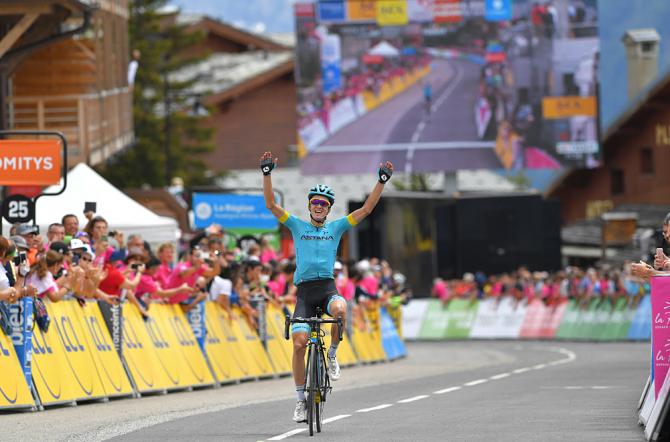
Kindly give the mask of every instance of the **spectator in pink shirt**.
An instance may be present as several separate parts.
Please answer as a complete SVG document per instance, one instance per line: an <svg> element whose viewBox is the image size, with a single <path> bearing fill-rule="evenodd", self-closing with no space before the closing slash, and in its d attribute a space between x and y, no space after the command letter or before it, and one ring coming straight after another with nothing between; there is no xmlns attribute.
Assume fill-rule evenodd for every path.
<svg viewBox="0 0 670 442"><path fill-rule="evenodd" d="M276 252L269 243L268 239L266 237L262 237L260 243L260 260L262 264L267 264L273 261L278 261L278 256Z"/></svg>
<svg viewBox="0 0 670 442"><path fill-rule="evenodd" d="M170 243L162 243L157 250L157 256L160 261L160 265L156 270L153 276L156 281L159 282L162 287L167 287L168 283L173 271L174 265L174 246Z"/></svg>
<svg viewBox="0 0 670 442"><path fill-rule="evenodd" d="M167 289L172 289L180 287L185 284L189 287L195 287L195 283L199 276L212 277L218 274L220 270L217 263L215 268L211 268L204 262L210 258L207 253L198 248L193 248L190 253L187 261L178 264L171 275L166 286ZM183 303L187 302L192 293L192 290L181 290L176 294L168 298L168 302L172 304Z"/></svg>

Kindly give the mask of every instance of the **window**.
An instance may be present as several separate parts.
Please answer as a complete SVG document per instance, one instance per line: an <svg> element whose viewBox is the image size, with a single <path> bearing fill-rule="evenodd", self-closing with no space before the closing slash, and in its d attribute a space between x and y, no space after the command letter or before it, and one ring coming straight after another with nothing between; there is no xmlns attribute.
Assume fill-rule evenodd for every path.
<svg viewBox="0 0 670 442"><path fill-rule="evenodd" d="M640 150L640 165L641 169L640 170L642 174L654 175L654 160L653 149L649 147L645 147Z"/></svg>
<svg viewBox="0 0 670 442"><path fill-rule="evenodd" d="M642 42L641 47L643 53L647 53L652 51L654 48L654 42Z"/></svg>
<svg viewBox="0 0 670 442"><path fill-rule="evenodd" d="M621 195L625 193L625 185L624 174L623 170L619 169L612 169L610 172L610 177L611 195L615 196L616 195Z"/></svg>

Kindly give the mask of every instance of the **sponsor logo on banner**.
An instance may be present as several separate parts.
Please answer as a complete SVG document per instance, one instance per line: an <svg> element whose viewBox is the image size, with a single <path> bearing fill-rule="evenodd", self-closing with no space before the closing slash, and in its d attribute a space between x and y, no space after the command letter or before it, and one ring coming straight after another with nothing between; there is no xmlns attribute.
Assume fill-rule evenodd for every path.
<svg viewBox="0 0 670 442"><path fill-rule="evenodd" d="M376 5L376 16L377 24L381 26L391 26L406 25L409 21L407 6L407 0L377 0Z"/></svg>
<svg viewBox="0 0 670 442"><path fill-rule="evenodd" d="M596 98L592 96L583 97L579 96L566 96L562 97L544 97L542 100L542 107L543 117L547 119L562 119L577 116L583 116L596 117L597 111L597 105Z"/></svg>
<svg viewBox="0 0 670 442"><path fill-rule="evenodd" d="M187 318L193 332L194 336L200 347L203 351L205 347L206 332L205 317L205 302L200 302L192 309L187 313Z"/></svg>
<svg viewBox="0 0 670 442"><path fill-rule="evenodd" d="M27 297L22 299L19 303L9 305L10 319L10 323L12 327L12 333L11 338L20 364L24 373L27 384L32 386L32 357L33 347L32 343L33 327L33 298Z"/></svg>
<svg viewBox="0 0 670 442"><path fill-rule="evenodd" d="M559 154L566 155L596 154L599 150L599 145L597 141L567 141L563 142L557 142L556 149Z"/></svg>
<svg viewBox="0 0 670 442"><path fill-rule="evenodd" d="M506 21L512 19L512 0L485 0L485 11L484 16L487 21Z"/></svg>
<svg viewBox="0 0 670 442"><path fill-rule="evenodd" d="M329 0L327 1L320 1L318 4L318 13L320 22L341 22L346 20L346 10L344 0Z"/></svg>
<svg viewBox="0 0 670 442"><path fill-rule="evenodd" d="M199 193L193 193L193 203L196 227L201 228L207 227L213 223L217 223L226 228L252 228L272 230L277 229L277 220L265 206L263 195L246 195Z"/></svg>
<svg viewBox="0 0 670 442"><path fill-rule="evenodd" d="M296 3L294 6L295 15L298 17L313 18L315 11L313 3Z"/></svg>
<svg viewBox="0 0 670 442"><path fill-rule="evenodd" d="M322 88L323 93L326 94L338 90L342 87L341 64L341 44L340 37L335 34L328 34L321 40L320 54L321 58Z"/></svg>
<svg viewBox="0 0 670 442"><path fill-rule="evenodd" d="M433 0L433 15L435 23L456 23L462 20L461 0Z"/></svg>
<svg viewBox="0 0 670 442"><path fill-rule="evenodd" d="M407 3L407 10L408 20L413 23L429 22L433 21L433 0L408 0Z"/></svg>
<svg viewBox="0 0 670 442"><path fill-rule="evenodd" d="M657 397L664 382L670 366L670 278L658 276L652 278L651 283L652 327L652 350L655 393Z"/></svg>
<svg viewBox="0 0 670 442"><path fill-rule="evenodd" d="M375 0L347 0L347 15L349 21L355 21L374 22L376 18Z"/></svg>
<svg viewBox="0 0 670 442"><path fill-rule="evenodd" d="M61 177L61 146L59 140L0 140L0 185L48 185L59 184Z"/></svg>

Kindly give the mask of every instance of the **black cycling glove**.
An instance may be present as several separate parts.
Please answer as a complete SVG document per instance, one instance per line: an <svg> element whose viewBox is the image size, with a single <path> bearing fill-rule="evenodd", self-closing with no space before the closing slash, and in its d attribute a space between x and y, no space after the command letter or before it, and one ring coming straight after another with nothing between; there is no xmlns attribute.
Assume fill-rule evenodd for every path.
<svg viewBox="0 0 670 442"><path fill-rule="evenodd" d="M379 178L379 182L383 184L386 184L390 179L392 175L392 170L385 167L381 167L378 171Z"/></svg>
<svg viewBox="0 0 670 442"><path fill-rule="evenodd" d="M268 158L261 161L260 166L263 175L270 175L272 170L274 169L276 165L275 164L271 158Z"/></svg>

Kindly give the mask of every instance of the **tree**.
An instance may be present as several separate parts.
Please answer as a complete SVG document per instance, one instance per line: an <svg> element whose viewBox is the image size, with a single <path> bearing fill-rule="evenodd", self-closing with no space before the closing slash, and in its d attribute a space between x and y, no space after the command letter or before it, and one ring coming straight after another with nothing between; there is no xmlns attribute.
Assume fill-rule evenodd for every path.
<svg viewBox="0 0 670 442"><path fill-rule="evenodd" d="M109 161L99 170L106 178L119 187L137 187L147 184L158 187L168 185L173 177L178 176L184 180L186 186L210 184L217 173L209 171L202 157L214 149L212 141L213 129L205 127L197 114L190 111L196 98L188 92L197 78L175 80L175 73L202 60L203 55L193 55L188 51L204 39L204 34L186 31L184 26L171 23L170 17L158 11L167 4L167 0L133 0L130 4L129 31L131 49L139 49L141 56L133 90L133 113L135 137L135 144Z"/></svg>

